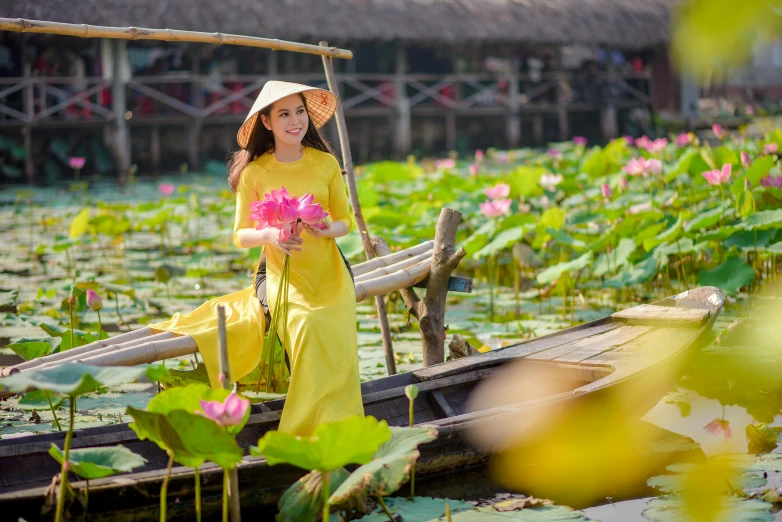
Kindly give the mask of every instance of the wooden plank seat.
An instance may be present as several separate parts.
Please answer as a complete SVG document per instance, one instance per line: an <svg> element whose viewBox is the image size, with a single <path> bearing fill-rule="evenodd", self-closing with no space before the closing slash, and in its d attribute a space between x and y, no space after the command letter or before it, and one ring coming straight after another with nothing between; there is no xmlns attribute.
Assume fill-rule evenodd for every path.
<svg viewBox="0 0 782 522"><path fill-rule="evenodd" d="M178 336L169 332L155 334L147 327L117 336L13 366L0 369L0 376L6 376L16 372L34 368L41 369L55 366L68 362L78 362L98 366L132 366L190 354L197 352L195 340L189 336ZM415 286L420 286L426 282L431 266L434 241L427 242L350 266L355 276L356 301L360 302L368 298ZM472 279L451 276L448 286L449 291L472 292Z"/></svg>

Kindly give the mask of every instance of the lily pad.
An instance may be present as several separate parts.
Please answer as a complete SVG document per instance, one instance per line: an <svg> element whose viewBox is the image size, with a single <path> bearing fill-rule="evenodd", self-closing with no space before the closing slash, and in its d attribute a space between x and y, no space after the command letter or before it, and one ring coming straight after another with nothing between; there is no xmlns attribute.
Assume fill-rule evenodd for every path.
<svg viewBox="0 0 782 522"><path fill-rule="evenodd" d="M418 445L432 441L437 438L437 431L425 428L391 428L392 435L390 439L380 447L372 460L357 469L331 496L330 502L335 505L344 502L358 492L363 492L370 496L386 496L391 494L409 480L411 469L421 453L417 449Z"/></svg>
<svg viewBox="0 0 782 522"><path fill-rule="evenodd" d="M36 390L25 393L16 404L19 409L31 411L45 410L49 410L50 408L49 400L51 399L51 404L55 409L62 403L63 398L60 394L49 392L49 398L47 401L46 391L40 390Z"/></svg>
<svg viewBox="0 0 782 522"><path fill-rule="evenodd" d="M709 270L704 270L698 273L697 279L699 285L708 286L716 286L731 295L737 293L739 289L753 282L755 278L755 271L741 259L737 257L731 257L715 269Z"/></svg>
<svg viewBox="0 0 782 522"><path fill-rule="evenodd" d="M89 480L111 476L119 473L132 471L133 469L144 465L148 460L119 444L118 446L75 449L69 451L68 459L71 471L83 478ZM48 452L61 465L64 457L63 451L53 443Z"/></svg>
<svg viewBox="0 0 782 522"><path fill-rule="evenodd" d="M55 352L60 345L62 340L60 337L50 337L50 338L34 340L23 339L7 346L26 361L29 361Z"/></svg>
<svg viewBox="0 0 782 522"><path fill-rule="evenodd" d="M364 464L370 461L381 445L391 438L391 432L385 420L379 422L372 416L364 417L355 415L340 421L320 424L311 436L303 437L277 431L267 432L259 441L257 447L250 447L251 454L264 456L270 465L287 463L309 470L331 471L351 463Z"/></svg>
<svg viewBox="0 0 782 522"><path fill-rule="evenodd" d="M445 520L445 504L449 505L452 516L460 512L475 511L475 506L466 502L457 500L425 497L415 497L412 502L406 499L397 497L392 497L384 500L388 508L397 518L407 522L439 522ZM388 517L379 506L371 513L359 519L359 522L388 522Z"/></svg>
<svg viewBox="0 0 782 522"><path fill-rule="evenodd" d="M744 499L730 496L723 498L715 516L709 518L709 522L769 522L774 520L774 515L768 511L773 505L757 499ZM673 496L665 496L653 499L648 504L647 509L641 514L652 522L680 522L684 520L697 520L680 497ZM719 501L715 497L714 502Z"/></svg>
<svg viewBox="0 0 782 522"><path fill-rule="evenodd" d="M565 272L575 272L587 268L592 262L594 257L591 251L571 261L557 264L548 268L537 275L537 282L540 284L548 284L556 280Z"/></svg>

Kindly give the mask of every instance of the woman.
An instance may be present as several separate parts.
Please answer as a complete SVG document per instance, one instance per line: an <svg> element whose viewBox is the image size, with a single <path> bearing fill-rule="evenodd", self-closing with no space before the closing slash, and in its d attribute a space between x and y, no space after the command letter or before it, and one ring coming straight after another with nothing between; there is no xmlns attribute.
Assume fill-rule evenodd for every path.
<svg viewBox="0 0 782 522"><path fill-rule="evenodd" d="M229 182L237 197L233 240L239 248L263 247L264 256L260 263L255 285L238 292L213 299L189 314L176 314L170 321L149 325L155 330L164 330L194 337L205 362L212 386L219 385L215 307L221 303L226 310L230 375L238 380L252 371L262 361L263 333L268 322L263 310L276 301L285 254L291 255L287 321L284 332L291 377L279 430L298 435L310 435L319 424L363 413L357 350L355 295L351 272L334 239L349 233L352 220L339 165L317 130L329 120L336 109L336 98L329 91L287 82L269 81L264 87L236 137L242 149L234 154L229 163ZM286 241L281 241L277 229L256 229L250 218L250 203L264 199L264 194L283 188L297 198L308 192L330 215L332 221L323 220L321 228L302 224Z"/></svg>

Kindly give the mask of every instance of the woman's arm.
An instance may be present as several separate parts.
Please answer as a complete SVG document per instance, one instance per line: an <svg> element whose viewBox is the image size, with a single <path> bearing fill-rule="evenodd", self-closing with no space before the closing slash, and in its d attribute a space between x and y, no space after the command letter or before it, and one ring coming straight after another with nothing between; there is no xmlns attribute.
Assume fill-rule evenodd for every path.
<svg viewBox="0 0 782 522"><path fill-rule="evenodd" d="M338 162L334 159L334 167L329 184L329 206L328 211L332 220L331 223L326 224L327 230L308 229L311 234L315 235L320 232L320 237L326 237L337 238L347 235L351 229L353 220L342 174Z"/></svg>

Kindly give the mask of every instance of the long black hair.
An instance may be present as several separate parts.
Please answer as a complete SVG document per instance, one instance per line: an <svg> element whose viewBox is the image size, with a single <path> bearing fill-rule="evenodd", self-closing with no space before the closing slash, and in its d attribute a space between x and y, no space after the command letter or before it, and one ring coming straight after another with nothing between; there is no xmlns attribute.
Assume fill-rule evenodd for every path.
<svg viewBox="0 0 782 522"><path fill-rule="evenodd" d="M275 104L271 104L259 112L253 131L248 143L247 149L240 149L232 153L228 160L229 183L232 191L236 192L243 171L248 163L265 153L274 151L275 142L273 133L262 124L261 115L269 117ZM328 143L321 135L307 112L309 120L307 130L302 140L301 144L334 155L334 152ZM305 108L307 108L307 102L305 97L299 93Z"/></svg>

